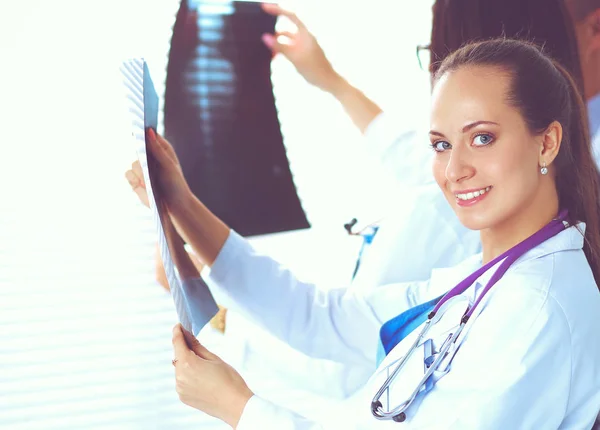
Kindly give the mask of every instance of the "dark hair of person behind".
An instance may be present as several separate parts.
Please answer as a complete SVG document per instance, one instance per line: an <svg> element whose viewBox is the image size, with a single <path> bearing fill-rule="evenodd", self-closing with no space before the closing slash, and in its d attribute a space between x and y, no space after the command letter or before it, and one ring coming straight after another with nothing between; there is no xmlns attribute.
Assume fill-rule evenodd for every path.
<svg viewBox="0 0 600 430"><path fill-rule="evenodd" d="M580 221L586 223L584 251L593 272L597 285L600 285L600 177L593 158L588 128L588 120L584 103L582 97L569 73L559 63L547 56L535 45L529 42L506 39L495 39L465 46L446 58L440 66L434 78L434 83L442 76L459 68L469 66L486 66L497 67L511 76L511 86L506 100L511 105L518 109L523 117L531 133L537 135L544 132L553 121L558 121L562 125L563 135L560 150L554 162L560 209L568 209L571 222Z"/></svg>
<svg viewBox="0 0 600 430"><path fill-rule="evenodd" d="M501 37L528 40L543 48L549 54L567 68L575 80L579 89L583 91L583 80L574 28L564 0L437 0L433 7L433 18L430 50L431 54L430 71L434 74L444 58L467 43Z"/></svg>

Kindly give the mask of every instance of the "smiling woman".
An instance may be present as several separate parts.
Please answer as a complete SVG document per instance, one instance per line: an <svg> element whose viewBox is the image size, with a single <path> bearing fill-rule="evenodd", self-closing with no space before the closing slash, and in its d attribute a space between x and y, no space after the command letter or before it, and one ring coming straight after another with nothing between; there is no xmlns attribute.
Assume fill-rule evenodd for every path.
<svg viewBox="0 0 600 430"><path fill-rule="evenodd" d="M514 78L505 73L501 73L493 66L477 65L446 73L438 81L434 91L431 118L432 128L443 132L431 130L430 134L436 151L433 167L434 177L463 224L473 230L486 230L490 227L506 220L512 226L511 216L523 216L524 203L529 202L528 209L529 215L543 216L538 224L543 225L558 212L558 200L552 179L542 176L536 166L551 163L558 152L562 131L560 123L548 124L548 128L540 135L529 130L525 119L518 110L505 102ZM526 219L533 220L537 218L525 214ZM484 247L484 260L492 259L487 257ZM445 144L443 149L439 149L441 143Z"/></svg>
<svg viewBox="0 0 600 430"><path fill-rule="evenodd" d="M598 172L592 160L584 103L572 79L561 65L544 57L528 58L531 49L515 49L515 41L498 42L499 53L487 53L485 44L475 45L469 50L462 50L447 59L437 73L433 94L431 116L432 129L445 131L447 137L437 131L429 132L437 155L433 167L434 177L463 224L469 228L481 231L484 261L489 261L501 252L485 246L486 241L501 244L499 249L505 249L519 242L553 218L560 207L568 209L574 220L586 222L586 244L584 248L597 282L600 278L600 262L597 254L600 249L597 194ZM543 73L551 64L553 73ZM512 238L508 231L515 231Z"/></svg>

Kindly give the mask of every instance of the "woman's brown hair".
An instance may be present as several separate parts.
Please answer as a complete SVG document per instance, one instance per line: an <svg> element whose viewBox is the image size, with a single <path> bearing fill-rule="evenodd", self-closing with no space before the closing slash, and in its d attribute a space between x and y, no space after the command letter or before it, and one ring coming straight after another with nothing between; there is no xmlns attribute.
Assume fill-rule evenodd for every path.
<svg viewBox="0 0 600 430"><path fill-rule="evenodd" d="M583 80L574 27L564 0L437 0L433 6L433 18L430 51L431 55L430 72L435 73L443 60L453 52L466 44L501 37L531 41L561 63L572 75L579 89L583 89Z"/></svg>
<svg viewBox="0 0 600 430"><path fill-rule="evenodd" d="M493 66L511 74L511 85L505 100L520 111L531 133L536 134L543 133L554 120L562 124L563 134L560 150L555 160L556 184L560 207L568 210L572 222L586 222L584 251L598 285L600 286L600 177L592 154L586 108L577 86L567 70L556 61L547 56L533 43L503 38L470 44L454 52L442 62L434 78L434 83L443 75L465 66Z"/></svg>

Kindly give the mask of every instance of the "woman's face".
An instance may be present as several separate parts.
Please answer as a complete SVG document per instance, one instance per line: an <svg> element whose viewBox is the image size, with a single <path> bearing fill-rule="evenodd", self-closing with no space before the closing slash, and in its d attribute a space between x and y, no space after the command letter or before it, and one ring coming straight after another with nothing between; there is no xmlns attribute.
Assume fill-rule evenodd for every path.
<svg viewBox="0 0 600 430"><path fill-rule="evenodd" d="M505 101L511 78L508 73L497 68L486 66L465 66L443 76L433 88L432 99L430 142L435 153L433 168L434 177L463 225L474 230L481 230L496 226L510 220L539 200L535 198L540 182L539 158L543 139L530 133L520 112Z"/></svg>

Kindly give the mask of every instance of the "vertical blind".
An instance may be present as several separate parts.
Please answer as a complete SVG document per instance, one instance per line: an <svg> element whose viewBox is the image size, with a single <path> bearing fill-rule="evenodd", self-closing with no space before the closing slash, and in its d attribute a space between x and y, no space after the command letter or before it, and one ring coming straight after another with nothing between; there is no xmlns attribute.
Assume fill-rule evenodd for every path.
<svg viewBox="0 0 600 430"><path fill-rule="evenodd" d="M152 270L155 235L149 212L137 202L122 175L136 155L130 140L127 114L119 71L120 59L143 54L152 64L157 90L163 94L168 49L178 1L162 1L146 9L147 1L114 1L93 4L70 1L44 2L11 2L10 13L17 21L6 34L3 63L12 67L2 75L2 114L7 132L3 141L0 246L0 429L121 429L228 428L179 402L175 391L172 364L171 329L177 320L171 298L155 282Z"/></svg>

